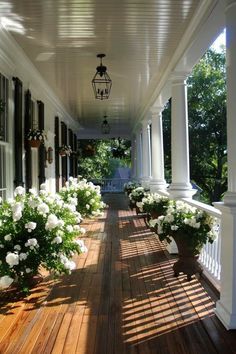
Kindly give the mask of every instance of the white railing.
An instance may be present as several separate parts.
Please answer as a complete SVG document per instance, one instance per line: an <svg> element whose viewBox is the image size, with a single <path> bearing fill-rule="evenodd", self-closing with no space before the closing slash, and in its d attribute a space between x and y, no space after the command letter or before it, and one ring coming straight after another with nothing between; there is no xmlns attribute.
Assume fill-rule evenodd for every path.
<svg viewBox="0 0 236 354"><path fill-rule="evenodd" d="M113 178L111 179L94 179L92 182L97 185L100 185L101 187L101 191L104 193L113 193L123 192L124 188L124 184L130 181L130 179L126 178Z"/></svg>
<svg viewBox="0 0 236 354"><path fill-rule="evenodd" d="M200 255L199 260L203 267L204 273L207 277L218 290L220 289L220 282L221 266L220 261L221 253L220 255L221 247L221 234L220 230L221 216L221 212L217 209L212 206L206 204L189 198L182 198L185 202L199 209L206 211L210 215L216 218L216 226L217 236L213 243L207 242L204 246Z"/></svg>
<svg viewBox="0 0 236 354"><path fill-rule="evenodd" d="M218 236L216 238L213 243L209 243L205 244L200 255L199 260L203 267L204 273L214 286L220 291L220 283L221 265L220 261L221 257L221 233L220 229L221 217L221 212L217 209L212 206L206 204L195 200L190 198L182 198L182 200L189 204L199 209L206 211L210 215L216 218L217 232ZM165 191L158 191L158 193L164 195L168 196L169 193Z"/></svg>

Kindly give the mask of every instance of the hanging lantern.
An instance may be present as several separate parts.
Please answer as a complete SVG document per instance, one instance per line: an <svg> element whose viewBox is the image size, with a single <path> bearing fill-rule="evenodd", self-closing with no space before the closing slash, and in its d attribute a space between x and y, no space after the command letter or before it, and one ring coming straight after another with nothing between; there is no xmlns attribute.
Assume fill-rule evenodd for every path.
<svg viewBox="0 0 236 354"><path fill-rule="evenodd" d="M107 67L102 64L102 58L105 57L105 54L98 54L97 57L100 58L100 65L95 69L97 70L95 75L92 81L93 91L94 89L94 94L96 99L101 99L101 100L109 98L112 82L107 72Z"/></svg>
<svg viewBox="0 0 236 354"><path fill-rule="evenodd" d="M110 126L106 118L106 116L104 116L104 119L101 126L101 130L103 134L109 134L110 132Z"/></svg>

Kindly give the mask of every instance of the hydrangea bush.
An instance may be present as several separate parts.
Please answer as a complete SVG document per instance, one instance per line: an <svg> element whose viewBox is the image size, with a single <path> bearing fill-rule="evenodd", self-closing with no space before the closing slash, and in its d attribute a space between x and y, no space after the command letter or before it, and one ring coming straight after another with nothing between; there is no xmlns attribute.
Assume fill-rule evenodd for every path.
<svg viewBox="0 0 236 354"><path fill-rule="evenodd" d="M147 192L148 190L143 187L138 187L134 189L133 189L131 193L129 194L129 198L132 204L136 205L137 202L141 202L144 197L147 196Z"/></svg>
<svg viewBox="0 0 236 354"><path fill-rule="evenodd" d="M208 241L211 243L213 242L217 235L216 228L216 219L212 217L204 211L203 211L191 206L184 202L180 201L171 201L165 215L160 216L156 219L150 220L151 227L157 228L157 233L160 239L169 242L171 241L171 235L174 239L176 235L185 239L192 248L197 252L198 254L204 244Z"/></svg>
<svg viewBox="0 0 236 354"><path fill-rule="evenodd" d="M85 247L82 240L76 240L78 236L84 234L85 230L79 226L81 220L81 216L76 210L76 197L65 203L59 194L51 195L43 187L38 195L33 189L27 194L22 186L15 189L15 197L3 202L0 206L0 288L7 288L14 280L20 285L23 290L27 292L29 287L28 284L29 278L37 274L40 266L42 266L48 270L53 271L57 274L66 273L70 273L75 268L75 264L71 259L74 253L80 253L86 251Z"/></svg>
<svg viewBox="0 0 236 354"><path fill-rule="evenodd" d="M128 196L132 191L133 190L138 187L140 187L140 183L138 182L132 181L130 181L124 184L124 191Z"/></svg>
<svg viewBox="0 0 236 354"><path fill-rule="evenodd" d="M67 181L65 187L61 188L60 194L62 198L65 202L69 202L72 200L77 200L77 204L76 208L79 213L84 217L100 216L105 206L101 198L100 186L96 186L91 182L89 182L85 179L80 180L77 178L70 177L69 181Z"/></svg>
<svg viewBox="0 0 236 354"><path fill-rule="evenodd" d="M142 201L141 202L137 202L137 205L141 212L143 212L147 213L151 215L156 214L162 215L165 213L170 201L168 197L162 196L157 193L152 193L147 195L142 199Z"/></svg>

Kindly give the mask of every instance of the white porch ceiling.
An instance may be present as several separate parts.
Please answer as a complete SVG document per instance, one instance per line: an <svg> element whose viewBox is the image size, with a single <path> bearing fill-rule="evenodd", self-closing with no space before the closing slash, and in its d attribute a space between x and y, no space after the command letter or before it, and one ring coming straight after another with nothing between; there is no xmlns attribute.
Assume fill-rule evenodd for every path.
<svg viewBox="0 0 236 354"><path fill-rule="evenodd" d="M121 136L125 133L129 134L147 103L172 58L175 51L194 16L198 7L203 4L203 0L115 0L13 0L0 3L1 16L5 21L5 26L11 33L49 85L61 100L69 112L84 128L84 132L96 133L100 131L100 125L104 115L107 115L112 130L111 134ZM91 81L99 61L95 56L99 53L106 53L105 64L113 83L110 98L102 101L94 99Z"/></svg>

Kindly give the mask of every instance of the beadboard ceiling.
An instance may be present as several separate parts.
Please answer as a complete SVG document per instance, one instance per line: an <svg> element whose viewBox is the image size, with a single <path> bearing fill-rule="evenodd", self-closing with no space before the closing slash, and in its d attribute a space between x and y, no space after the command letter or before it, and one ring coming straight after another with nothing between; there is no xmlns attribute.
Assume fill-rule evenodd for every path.
<svg viewBox="0 0 236 354"><path fill-rule="evenodd" d="M6 27L11 33L41 74L63 103L72 116L79 121L84 130L98 131L104 115L106 115L114 133L121 136L125 132L130 132L135 122L170 61L197 8L203 2L199 0L36 0L13 0L0 3L1 12L6 18ZM99 53L106 53L105 64L113 83L110 98L106 100L101 101L94 98L91 82L99 61L95 56Z"/></svg>

